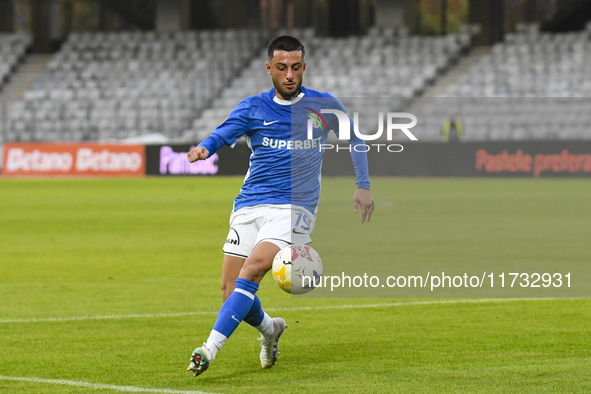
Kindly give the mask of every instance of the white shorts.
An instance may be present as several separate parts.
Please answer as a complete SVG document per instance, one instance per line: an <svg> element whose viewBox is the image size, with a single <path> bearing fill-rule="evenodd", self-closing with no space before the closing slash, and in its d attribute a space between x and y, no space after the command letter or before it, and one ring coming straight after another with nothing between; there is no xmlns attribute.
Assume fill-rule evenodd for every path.
<svg viewBox="0 0 591 394"><path fill-rule="evenodd" d="M230 230L223 248L225 254L238 257L247 258L257 244L263 241L271 242L281 248L291 244L307 244L312 241L310 236L314 229L315 221L315 216L305 209L300 207L287 204L264 204L250 207L245 207L233 212L230 218Z"/></svg>

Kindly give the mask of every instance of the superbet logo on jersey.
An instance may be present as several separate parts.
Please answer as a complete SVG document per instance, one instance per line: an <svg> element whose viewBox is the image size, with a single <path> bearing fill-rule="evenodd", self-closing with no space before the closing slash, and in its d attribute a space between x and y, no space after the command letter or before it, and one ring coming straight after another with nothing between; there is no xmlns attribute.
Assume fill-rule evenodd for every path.
<svg viewBox="0 0 591 394"><path fill-rule="evenodd" d="M313 128L322 127L322 123L326 124L324 117L320 114L333 114L338 118L339 130L335 131L339 140L351 140L351 127L350 118L347 113L334 109L321 109L320 112L314 111L316 116L311 116L307 124L307 135L308 139L313 138ZM409 129L413 128L417 124L417 120L416 116L410 113L400 113L388 112L386 116L386 137L388 141L392 141L394 130L401 130L411 141L419 141ZM364 141L372 141L376 140L382 136L384 131L384 113L378 113L379 121L378 120L379 127L377 132L372 135L362 134L359 130L359 116L356 111L353 115L353 131L358 138ZM399 144L392 144L388 145L384 144L357 144L352 148L358 152L369 152L373 147L379 151L382 146L389 152L402 152L403 146ZM330 144L319 144L319 151L330 149L343 150L350 151L351 147L341 147ZM394 119L402 119L410 119L410 123L394 123Z"/></svg>
<svg viewBox="0 0 591 394"><path fill-rule="evenodd" d="M276 149L299 150L303 150L314 149L322 145L320 142L321 138L302 140L287 140L264 137L262 142L262 146L271 148Z"/></svg>

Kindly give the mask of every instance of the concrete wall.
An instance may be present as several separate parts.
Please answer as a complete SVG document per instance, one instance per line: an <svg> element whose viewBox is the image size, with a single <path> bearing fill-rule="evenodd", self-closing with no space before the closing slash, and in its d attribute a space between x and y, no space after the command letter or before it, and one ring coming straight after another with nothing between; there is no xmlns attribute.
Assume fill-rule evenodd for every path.
<svg viewBox="0 0 591 394"><path fill-rule="evenodd" d="M404 13L405 15L404 6L404 0L376 0L376 8L375 21L376 26L385 27L400 27L404 26Z"/></svg>
<svg viewBox="0 0 591 394"><path fill-rule="evenodd" d="M156 15L156 30L160 32L173 31L177 31L183 29L183 4L182 0L157 0Z"/></svg>

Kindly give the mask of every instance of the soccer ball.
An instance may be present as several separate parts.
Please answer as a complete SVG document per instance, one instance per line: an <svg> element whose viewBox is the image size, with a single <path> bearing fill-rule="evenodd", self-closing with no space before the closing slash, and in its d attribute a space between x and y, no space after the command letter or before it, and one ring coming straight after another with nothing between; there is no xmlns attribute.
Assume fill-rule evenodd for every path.
<svg viewBox="0 0 591 394"><path fill-rule="evenodd" d="M280 288L290 294L303 294L308 292L320 285L323 268L322 262L319 255L312 247L304 245L291 245L284 248L277 253L274 259L272 267L273 278Z"/></svg>

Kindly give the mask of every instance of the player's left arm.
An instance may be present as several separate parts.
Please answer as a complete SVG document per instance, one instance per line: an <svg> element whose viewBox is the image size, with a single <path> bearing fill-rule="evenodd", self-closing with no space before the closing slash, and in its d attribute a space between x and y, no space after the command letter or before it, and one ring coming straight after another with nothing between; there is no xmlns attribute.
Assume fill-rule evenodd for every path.
<svg viewBox="0 0 591 394"><path fill-rule="evenodd" d="M361 224L365 224L366 219L369 224L375 206L373 197L370 191L370 183L367 159L367 155L364 149L355 149L358 144L364 145L363 141L353 133L349 142L351 150L351 156L356 174L356 178L357 189L354 195L354 212L356 213L361 209Z"/></svg>
<svg viewBox="0 0 591 394"><path fill-rule="evenodd" d="M375 206L373 197L370 191L370 181L368 168L367 155L364 141L355 134L354 129L354 121L349 117L350 121L350 137L349 141L351 156L356 175L356 179L357 189L354 195L354 213L361 211L361 225L367 221L369 224ZM332 105L335 108L347 113L346 109L340 101L335 96L330 95L333 99ZM338 130L338 125L338 121L334 115L331 119L331 130ZM363 145L361 148L355 148L359 145Z"/></svg>

